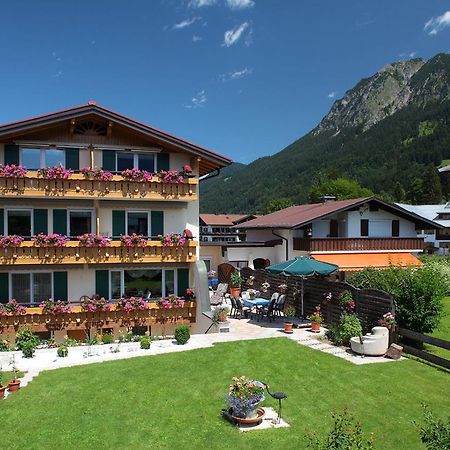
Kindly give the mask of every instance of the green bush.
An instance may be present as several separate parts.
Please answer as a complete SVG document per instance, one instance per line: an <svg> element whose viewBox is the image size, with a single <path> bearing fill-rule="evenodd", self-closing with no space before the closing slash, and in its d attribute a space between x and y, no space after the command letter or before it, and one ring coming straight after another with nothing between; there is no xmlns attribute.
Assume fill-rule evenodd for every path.
<svg viewBox="0 0 450 450"><path fill-rule="evenodd" d="M336 344L339 345L349 346L350 340L351 337L358 336L362 334L362 327L360 321L356 315L352 314L342 314L339 324L336 326L330 326L326 334L329 339Z"/></svg>
<svg viewBox="0 0 450 450"><path fill-rule="evenodd" d="M175 338L178 344L179 344L183 345L187 343L190 338L190 330L188 326L186 325L180 325L182 326L178 326L175 330Z"/></svg>
<svg viewBox="0 0 450 450"><path fill-rule="evenodd" d="M33 358L35 351L36 347L32 341L28 341L22 344L22 353L24 358Z"/></svg>
<svg viewBox="0 0 450 450"><path fill-rule="evenodd" d="M0 352L5 352L10 350L10 343L8 338L4 339L0 339Z"/></svg>
<svg viewBox="0 0 450 450"><path fill-rule="evenodd" d="M321 439L315 434L306 433L309 440L308 447L314 450L373 450L374 446L374 440L373 435L365 436L359 422L355 421L354 417L349 413L346 408L340 413L333 413L332 416L334 422L332 430L325 436Z"/></svg>
<svg viewBox="0 0 450 450"><path fill-rule="evenodd" d="M34 347L32 348L36 348L38 344L38 339L33 333L30 327L25 326L20 328L19 329L16 334L15 342L16 344L16 348L19 350L23 350L24 346L29 344L27 343L29 343Z"/></svg>
<svg viewBox="0 0 450 450"><path fill-rule="evenodd" d="M57 356L60 357L67 357L68 355L68 347L65 345L60 345L57 349Z"/></svg>
<svg viewBox="0 0 450 450"><path fill-rule="evenodd" d="M145 336L140 339L140 348L143 349L150 349L151 341L151 339L149 337Z"/></svg>
<svg viewBox="0 0 450 450"><path fill-rule="evenodd" d="M112 334L108 333L106 333L102 335L102 343L105 344L112 344L114 342L114 338Z"/></svg>
<svg viewBox="0 0 450 450"><path fill-rule="evenodd" d="M360 272L356 272L349 278L349 282L359 288L369 288L382 290L392 295L396 306L396 321L402 327L421 333L431 333L439 324L443 311L443 299L448 293L450 286L450 280L443 271L437 268L435 264L425 264L420 268L403 268L395 266L382 270L366 269Z"/></svg>
<svg viewBox="0 0 450 450"><path fill-rule="evenodd" d="M448 418L447 423L440 419L436 418L428 408L424 405L424 418L425 422L419 430L422 443L425 444L426 450L433 450L450 449L450 415Z"/></svg>

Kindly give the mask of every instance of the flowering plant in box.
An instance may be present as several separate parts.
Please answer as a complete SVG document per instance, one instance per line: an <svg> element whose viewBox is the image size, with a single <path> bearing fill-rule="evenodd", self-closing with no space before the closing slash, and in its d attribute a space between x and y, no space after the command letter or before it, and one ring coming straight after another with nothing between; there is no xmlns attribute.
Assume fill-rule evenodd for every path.
<svg viewBox="0 0 450 450"><path fill-rule="evenodd" d="M152 177L152 173L150 173L144 170L141 170L133 168L134 169L127 169L121 172L122 177L127 180L134 181L149 181Z"/></svg>
<svg viewBox="0 0 450 450"><path fill-rule="evenodd" d="M17 235L13 235L3 236L0 235L0 247L5 248L7 248L19 246L24 239L23 237Z"/></svg>
<svg viewBox="0 0 450 450"><path fill-rule="evenodd" d="M382 318L378 320L378 324L381 326L383 326L389 329L392 329L396 324L395 315L390 312L386 312L388 313L383 314Z"/></svg>
<svg viewBox="0 0 450 450"><path fill-rule="evenodd" d="M85 167L80 169L80 173L84 175L87 178L92 178L103 181L110 181L114 175L110 172L96 167L93 168Z"/></svg>
<svg viewBox="0 0 450 450"><path fill-rule="evenodd" d="M88 247L105 247L111 242L111 238L100 235L98 235L91 233L86 233L82 235L77 237L81 245Z"/></svg>
<svg viewBox="0 0 450 450"><path fill-rule="evenodd" d="M36 246L47 246L60 247L64 247L67 242L70 241L68 237L57 233L53 233L48 235L44 233L40 233L33 236L32 240Z"/></svg>
<svg viewBox="0 0 450 450"><path fill-rule="evenodd" d="M117 301L116 306L116 310L118 309L122 309L126 312L128 312L140 310L145 310L147 307L147 303L140 297L132 297L128 298L122 298Z"/></svg>
<svg viewBox="0 0 450 450"><path fill-rule="evenodd" d="M1 305L0 311L0 315L22 315L26 313L26 307L20 304L14 299L13 299L8 302L8 303Z"/></svg>
<svg viewBox="0 0 450 450"><path fill-rule="evenodd" d="M55 301L54 300L50 298L50 299L44 301L40 303L39 307L41 307L43 311L43 313L55 315L62 314L66 314L71 312L71 310L70 306L68 306L67 302L59 300Z"/></svg>
<svg viewBox="0 0 450 450"><path fill-rule="evenodd" d="M178 184L184 183L185 179L184 176L177 171L171 170L165 171L167 170L162 170L156 175L165 183L169 183L174 182Z"/></svg>
<svg viewBox="0 0 450 450"><path fill-rule="evenodd" d="M171 232L164 236L160 235L157 237L161 240L160 241L164 247L171 246L181 247L185 245L186 243L186 238L181 234Z"/></svg>
<svg viewBox="0 0 450 450"><path fill-rule="evenodd" d="M16 178L25 176L27 173L27 171L25 167L21 165L13 165L15 164L8 165L8 164L4 166L0 165L0 177L11 178Z"/></svg>
<svg viewBox="0 0 450 450"><path fill-rule="evenodd" d="M106 312L110 310L112 305L111 303L107 301L104 297L96 298L98 297L95 297L91 298L84 298L80 304L83 311L92 312L102 311Z"/></svg>
<svg viewBox="0 0 450 450"><path fill-rule="evenodd" d="M158 305L165 309L168 309L172 307L176 308L180 308L184 307L184 299L181 297L177 296L173 294L170 294L166 297L161 297L157 302Z"/></svg>
<svg viewBox="0 0 450 450"><path fill-rule="evenodd" d="M320 312L320 306L316 306L316 311L306 318L311 322L322 323L323 319Z"/></svg>
<svg viewBox="0 0 450 450"><path fill-rule="evenodd" d="M195 297L195 293L193 289L191 288L187 288L185 292L185 300L189 301L193 299Z"/></svg>
<svg viewBox="0 0 450 450"><path fill-rule="evenodd" d="M226 399L229 407L232 408L232 415L241 418L246 418L250 412L256 409L259 403L265 399L264 394L265 384L255 380L250 379L245 376L231 378L233 383L229 385L228 393Z"/></svg>
<svg viewBox="0 0 450 450"><path fill-rule="evenodd" d="M60 164L53 167L48 167L42 168L38 170L38 175L50 180L61 179L68 179L73 172L73 171L69 169L65 169L61 163Z"/></svg>
<svg viewBox="0 0 450 450"><path fill-rule="evenodd" d="M121 243L127 247L145 247L147 243L147 240L142 236L144 235L138 235L134 233L130 235L121 235L120 239Z"/></svg>

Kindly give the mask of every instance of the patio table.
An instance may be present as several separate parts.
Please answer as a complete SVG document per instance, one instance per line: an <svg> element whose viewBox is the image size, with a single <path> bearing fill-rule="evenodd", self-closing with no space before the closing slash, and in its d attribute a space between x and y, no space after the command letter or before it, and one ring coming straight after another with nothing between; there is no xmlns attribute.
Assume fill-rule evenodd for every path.
<svg viewBox="0 0 450 450"><path fill-rule="evenodd" d="M244 299L244 306L250 307L250 308L254 307L267 306L270 304L270 300L259 297L260 298L250 299Z"/></svg>

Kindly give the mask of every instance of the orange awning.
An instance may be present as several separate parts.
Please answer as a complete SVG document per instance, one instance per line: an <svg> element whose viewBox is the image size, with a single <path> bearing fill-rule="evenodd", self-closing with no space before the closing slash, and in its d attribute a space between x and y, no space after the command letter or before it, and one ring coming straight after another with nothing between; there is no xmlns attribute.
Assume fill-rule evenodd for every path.
<svg viewBox="0 0 450 450"><path fill-rule="evenodd" d="M419 266L423 263L419 259L410 253L314 253L312 256L316 259L322 261L338 265L341 272L342 271L358 271L368 267L375 268L385 268L391 265L404 267L411 266Z"/></svg>

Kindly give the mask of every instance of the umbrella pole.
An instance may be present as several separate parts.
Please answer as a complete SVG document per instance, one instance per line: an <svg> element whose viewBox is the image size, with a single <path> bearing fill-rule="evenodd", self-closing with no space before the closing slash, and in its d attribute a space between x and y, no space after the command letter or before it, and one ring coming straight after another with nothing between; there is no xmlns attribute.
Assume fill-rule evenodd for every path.
<svg viewBox="0 0 450 450"><path fill-rule="evenodd" d="M302 275L301 280L301 313L302 321L304 318L304 278Z"/></svg>

